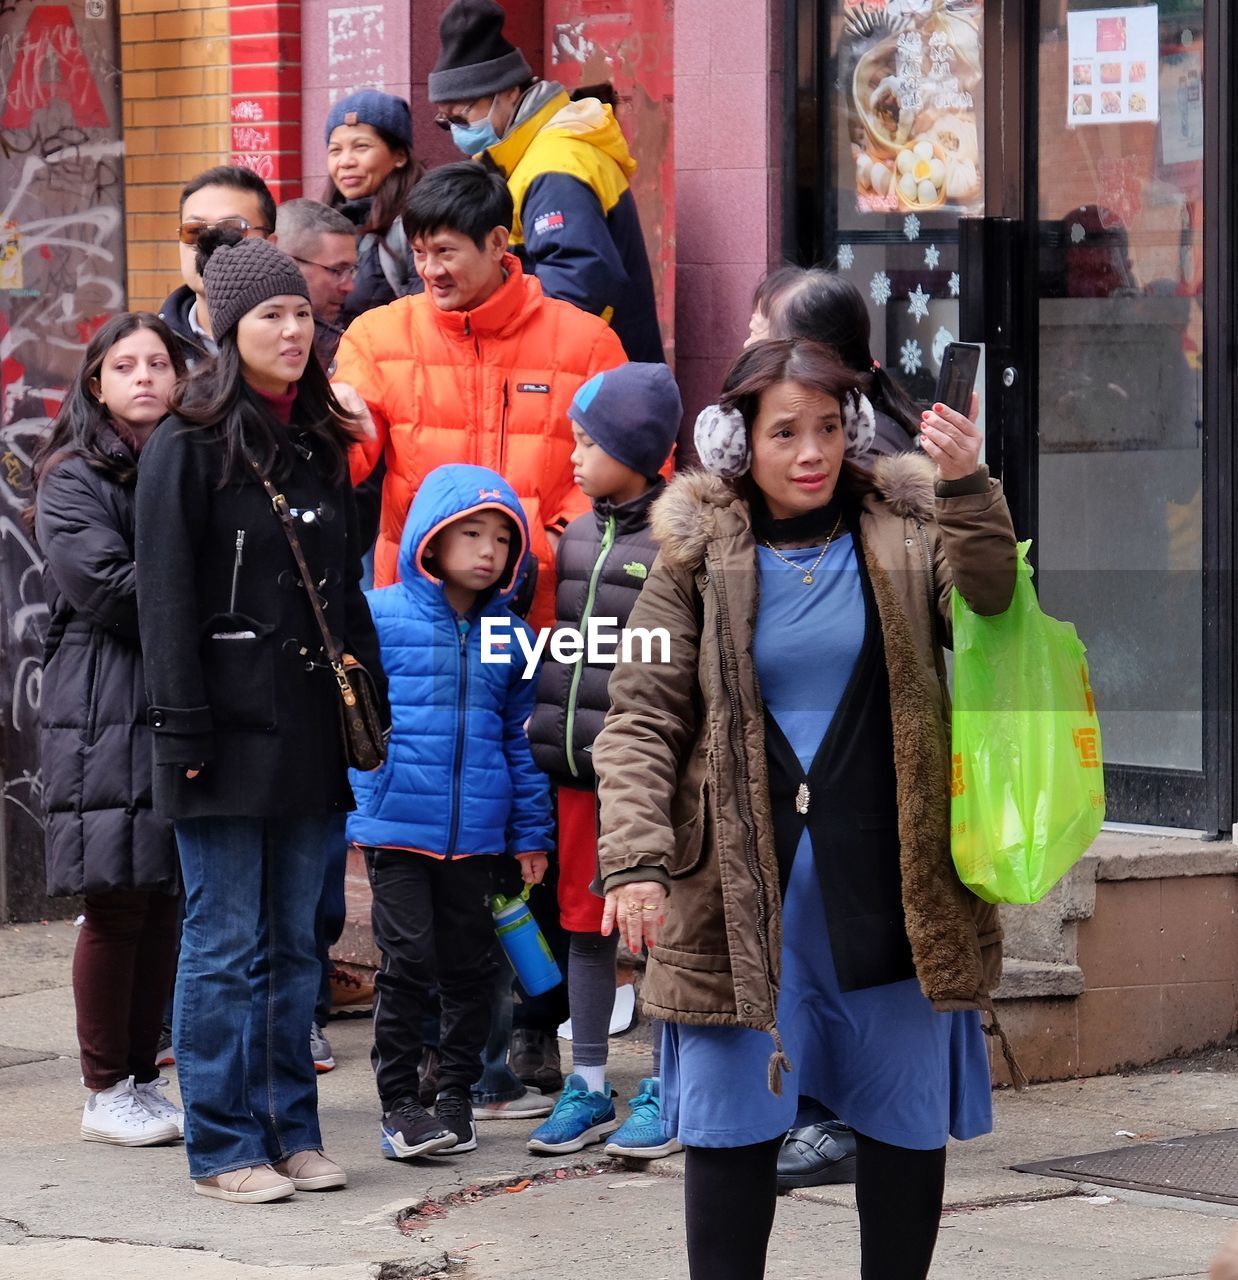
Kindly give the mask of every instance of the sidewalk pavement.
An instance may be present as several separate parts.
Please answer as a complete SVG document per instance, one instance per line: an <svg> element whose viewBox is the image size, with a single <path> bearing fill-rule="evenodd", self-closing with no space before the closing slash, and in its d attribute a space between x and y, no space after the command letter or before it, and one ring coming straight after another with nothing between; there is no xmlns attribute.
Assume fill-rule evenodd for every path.
<svg viewBox="0 0 1238 1280"><path fill-rule="evenodd" d="M482 1123L476 1153L405 1164L380 1158L366 1018L337 1019L328 1028L338 1067L319 1081L326 1149L350 1172L349 1188L265 1206L234 1206L192 1195L181 1146L127 1150L81 1141L78 1132L82 1102L70 985L73 926L54 923L0 927L0 1278L47 1280L400 1280L411 1277L469 1280L592 1280L629 1275L642 1280L687 1280L682 1221L682 1156L643 1165L608 1160L596 1148L566 1159L530 1156L523 1145L530 1123ZM1206 1275L1209 1261L1238 1222L1238 1208L1012 1173L1011 1164L1120 1147L1132 1133L1141 1141L1238 1127L1238 1074L1168 1071L1049 1084L996 1095L997 1131L967 1144L952 1144L934 1280L1179 1280ZM768 1269L770 1280L853 1280L858 1274L858 1240L851 1187L800 1191L780 1201ZM648 1052L635 1033L612 1041L612 1079L622 1101L648 1069Z"/></svg>

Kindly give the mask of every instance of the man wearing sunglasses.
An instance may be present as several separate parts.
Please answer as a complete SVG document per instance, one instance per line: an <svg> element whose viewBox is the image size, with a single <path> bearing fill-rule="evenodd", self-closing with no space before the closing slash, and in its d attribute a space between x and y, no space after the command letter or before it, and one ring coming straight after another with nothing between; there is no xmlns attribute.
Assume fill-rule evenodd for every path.
<svg viewBox="0 0 1238 1280"><path fill-rule="evenodd" d="M663 357L651 270L630 179L637 167L611 107L592 96L573 101L561 84L537 80L523 54L503 36L504 10L493 0L451 0L440 21L440 54L427 83L439 126L450 131L459 150L498 171L507 181L515 206L510 245L528 271L537 276L547 297L565 300L608 321L632 361L661 362Z"/></svg>
<svg viewBox="0 0 1238 1280"><path fill-rule="evenodd" d="M176 231L183 284L168 297L160 311L160 316L183 342L186 359L190 364L216 352L205 299L204 286L195 264L198 238L208 228L220 225L235 227L249 237L267 238L275 228L276 209L273 197L261 178L250 170L234 166L217 166L196 176L182 189Z"/></svg>
<svg viewBox="0 0 1238 1280"><path fill-rule="evenodd" d="M278 207L273 240L300 265L308 286L315 327L315 348L325 370L331 372L343 327L338 323L344 302L354 287L357 275L358 252L355 227L342 213L321 202L306 198L285 201Z"/></svg>

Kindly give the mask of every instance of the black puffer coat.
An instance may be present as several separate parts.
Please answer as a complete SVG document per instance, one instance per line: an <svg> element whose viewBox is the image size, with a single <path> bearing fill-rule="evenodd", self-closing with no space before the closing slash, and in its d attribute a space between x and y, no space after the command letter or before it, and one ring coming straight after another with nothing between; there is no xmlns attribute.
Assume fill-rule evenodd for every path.
<svg viewBox="0 0 1238 1280"><path fill-rule="evenodd" d="M271 817L344 811L353 807L339 727L339 694L286 537L262 485L255 479L219 488L224 446L210 430L189 428L173 414L144 450L137 497L137 552L139 612L155 746L155 810L175 819L204 816ZM328 482L316 462L290 447L291 470L276 483L296 515L300 544L326 604L327 621L343 648L368 666L385 694L374 625L360 587L361 563L352 486ZM196 779L185 778L185 768L206 765ZM296 406L289 438L307 444L295 428Z"/></svg>
<svg viewBox="0 0 1238 1280"><path fill-rule="evenodd" d="M139 647L134 556L134 457L128 446L109 430L102 443L117 465L115 475L105 474L79 455L67 455L44 474L36 498L36 537L46 559L44 586L51 617L46 645L41 697L43 802L45 811L47 891L50 897L145 889L174 894L180 887L171 825L151 811L151 734L147 727L142 655Z"/></svg>
<svg viewBox="0 0 1238 1280"><path fill-rule="evenodd" d="M648 528L649 507L666 486L660 478L643 496L621 505L595 501L594 510L571 521L562 535L556 553L556 627L569 627L587 634L588 619L615 619L600 632L601 648L611 652L619 644L616 628L624 628L659 548ZM614 663L590 663L584 658L570 665L554 661L547 649L539 679L536 707L528 729L535 763L558 784L588 790L596 786L591 751L610 705L607 687Z"/></svg>

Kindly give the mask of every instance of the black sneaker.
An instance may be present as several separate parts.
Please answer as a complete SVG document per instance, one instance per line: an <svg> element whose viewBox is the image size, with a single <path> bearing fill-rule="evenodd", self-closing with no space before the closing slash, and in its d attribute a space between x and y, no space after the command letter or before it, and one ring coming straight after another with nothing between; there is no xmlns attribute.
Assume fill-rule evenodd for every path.
<svg viewBox="0 0 1238 1280"><path fill-rule="evenodd" d="M388 1159L405 1159L434 1153L453 1147L457 1140L455 1133L432 1115L414 1098L401 1098L382 1118L380 1148Z"/></svg>
<svg viewBox="0 0 1238 1280"><path fill-rule="evenodd" d="M476 1150L477 1145L476 1132L470 1099L467 1090L452 1087L440 1092L435 1103L435 1116L454 1135L455 1145L449 1149L452 1155Z"/></svg>

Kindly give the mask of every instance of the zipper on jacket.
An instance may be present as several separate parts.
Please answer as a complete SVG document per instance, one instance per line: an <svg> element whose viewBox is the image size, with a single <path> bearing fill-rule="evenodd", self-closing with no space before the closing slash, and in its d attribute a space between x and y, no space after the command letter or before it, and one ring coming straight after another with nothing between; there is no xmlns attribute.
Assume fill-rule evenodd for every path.
<svg viewBox="0 0 1238 1280"><path fill-rule="evenodd" d="M750 781L740 726L741 701L737 690L738 678L733 666L735 661L733 638L730 627L726 590L721 572L711 571L707 559L704 565L718 597L716 623L721 659L721 673L729 707L729 738L736 770L737 802L745 829L744 844L745 862L756 887L756 928L765 961L765 972L772 1016L776 1016L776 1002L773 983L769 968L770 955L765 885L757 854L755 823L750 804L749 785ZM781 1043L776 1038L777 1051L781 1054Z"/></svg>
<svg viewBox="0 0 1238 1280"><path fill-rule="evenodd" d="M608 516L597 557L591 572L586 598L579 625L579 631L585 632L595 604L598 583L602 569L614 542L615 530L615 518L613 514ZM573 777L579 777L579 771L575 762L573 746L576 705L585 662L583 653L576 663L570 680L567 705L565 740L568 766Z"/></svg>
<svg viewBox="0 0 1238 1280"><path fill-rule="evenodd" d="M245 529L237 529L236 534L234 563L231 582L229 612L235 613L240 569L243 562L243 550L246 534Z"/></svg>
<svg viewBox="0 0 1238 1280"><path fill-rule="evenodd" d="M510 400L508 383L505 378L502 388L502 404L499 439L499 465L498 470L501 474L506 475L506 447Z"/></svg>
<svg viewBox="0 0 1238 1280"><path fill-rule="evenodd" d="M464 745L465 712L467 705L468 671L466 647L469 623L460 619L454 619L458 637L458 667L456 721L456 735L452 779L451 821L446 855L449 859L454 856L459 824L460 798L460 783Z"/></svg>

